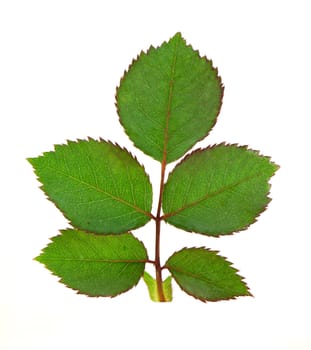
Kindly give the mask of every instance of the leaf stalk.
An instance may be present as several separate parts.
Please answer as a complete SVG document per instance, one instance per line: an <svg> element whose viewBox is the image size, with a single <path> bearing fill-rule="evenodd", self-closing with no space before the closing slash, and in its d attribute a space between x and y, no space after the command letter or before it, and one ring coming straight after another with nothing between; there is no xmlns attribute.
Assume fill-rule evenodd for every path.
<svg viewBox="0 0 311 350"><path fill-rule="evenodd" d="M162 269L160 259L160 243L161 223L162 219L161 214L162 203L164 184L166 165L166 158L164 155L164 159L161 164L161 174L160 187L158 204L156 217L155 218L156 227L155 250L155 262L156 276L157 288L159 300L161 302L165 302L166 300L164 294L163 288Z"/></svg>

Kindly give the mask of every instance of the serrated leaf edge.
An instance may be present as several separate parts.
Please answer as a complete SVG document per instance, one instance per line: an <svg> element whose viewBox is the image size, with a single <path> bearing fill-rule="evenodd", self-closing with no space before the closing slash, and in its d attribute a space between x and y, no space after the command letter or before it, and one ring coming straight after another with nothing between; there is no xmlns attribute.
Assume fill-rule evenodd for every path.
<svg viewBox="0 0 311 350"><path fill-rule="evenodd" d="M93 295L88 294L83 292L80 292L79 289L68 286L63 280L64 279L49 269L46 264L42 261L40 261L40 257L43 255L50 245L51 245L55 242L55 238L59 237L65 232L69 230L76 230L71 228L67 228L69 229L59 230L60 234L49 239L50 241L45 248L43 248L38 256L33 259L33 260L43 264L45 268L49 271L51 275L57 278L59 283L63 284L66 288L70 289L76 292L77 295L84 295L93 298L114 298L118 296L127 292L133 288L137 286L144 273L144 268L141 275L135 284L123 291L117 294L111 296ZM133 236L143 247L146 253L146 261L135 261L137 262L144 263L148 262L148 253L146 248L142 241L136 237L130 232L126 232L125 235L127 234ZM83 232L88 235L93 235L98 237L99 235L93 233L89 233L84 230L80 230L78 231ZM105 235L99 236L104 238L111 236L117 236L114 234L108 234ZM131 263L131 262L135 263L134 261L125 260L116 262L124 262ZM113 260L106 260L111 262Z"/></svg>
<svg viewBox="0 0 311 350"><path fill-rule="evenodd" d="M169 177L175 170L177 168L185 162L189 158L193 155L199 153L206 151L206 150L215 148L221 146L233 146L244 149L253 153L268 160L270 164L274 165L275 169L270 178L268 182L269 189L266 196L268 202L256 216L253 221L246 226L238 230L233 231L229 233L221 234L222 233L217 234L203 233L190 230L185 227L181 225L178 227L171 223L166 220L167 218L171 217L180 212L192 206L193 205L189 205L185 208L182 208L173 212L168 213L164 214L161 218L167 223L179 229L181 228L187 232L200 234L206 236L218 238L222 236L229 236L246 230L252 225L258 221L262 213L265 212L268 206L272 199L269 197L271 186L270 181L280 167L280 166L273 162L270 156L261 155L260 151L249 148L247 145L240 145L237 143L230 143L222 142L222 143L210 145L204 148L200 148L196 149L191 152L186 154L176 165L171 171L168 175L167 179L169 179ZM165 186L167 184L166 180Z"/></svg>
<svg viewBox="0 0 311 350"><path fill-rule="evenodd" d="M202 246L200 247L185 247L180 250L173 253L167 260L163 268L167 268L171 273L171 275L174 280L183 292L204 303L211 302L216 302L230 300L234 300L240 297L247 296L254 297L245 281L244 277L238 274L239 270L234 267L233 268L233 263L228 260L227 257L217 254L220 252L217 250L212 250L212 249ZM219 300L210 300L201 298L194 295L185 290L174 277L174 274L170 268L167 264L170 258L171 258L175 255L185 250L200 250L207 251L215 253L218 257L222 258L228 263L228 267L229 267L235 272L236 276L240 278L240 282L246 287L247 293L248 294L242 295L237 295L232 297L224 298L223 298Z"/></svg>
<svg viewBox="0 0 311 350"><path fill-rule="evenodd" d="M220 98L220 104L213 123L206 134L201 138L194 142L186 151L184 155L188 152L193 148L195 144L201 141L207 137L214 127L217 122L222 106L224 93L224 86L218 71L218 68L213 65L213 61L205 56L206 55L201 56L199 50L195 50L192 45L187 43L180 32L178 32L168 40L163 41L161 44L155 47L151 44L146 51L141 50L137 57L133 59L126 71L125 69L123 75L120 80L119 84L116 88L115 99L115 105L119 119L119 121L123 128L126 134L134 146L140 150L147 155L158 161L160 160L154 158L139 148L136 144L131 138L125 125L123 124L118 106L118 92L122 82L126 79L126 75L139 60L141 56L146 55L153 51L158 49L167 44L177 36L179 36L186 46L192 49L197 55L200 60L205 60L209 64L210 64L216 75L219 85L221 89ZM169 162L171 163L177 160L184 156L182 156ZM164 148L163 157L162 162L165 157L165 146ZM164 138L166 137L167 131L166 129L165 133Z"/></svg>
<svg viewBox="0 0 311 350"><path fill-rule="evenodd" d="M53 203L68 221L71 226L82 231L98 235L111 235L109 234L117 235L126 233L127 231L119 233L108 232L106 233L95 233L89 230L80 227L74 224L70 219L66 211L60 208L57 203L50 199L48 194L45 190L44 185L41 181L39 176L32 162L32 161L45 156L51 153L55 153L58 147L68 147L72 144L77 144L80 142L103 142L111 145L118 148L119 150L127 152L128 154L143 170L150 186L152 195L153 195L152 191L152 187L149 174L146 171L144 165L140 163L135 155L134 155L128 150L124 147L121 147L118 143L103 139L103 138L96 139L89 137L86 139L66 140L66 143L58 144L54 145L54 150L44 152L40 155L36 157L30 157L26 160L31 164L36 175L36 180L40 183L39 187L45 195L46 199ZM129 206L133 208L137 211L145 215L151 219L155 217L152 214L132 205L128 204ZM148 222L136 228L134 229L144 226Z"/></svg>

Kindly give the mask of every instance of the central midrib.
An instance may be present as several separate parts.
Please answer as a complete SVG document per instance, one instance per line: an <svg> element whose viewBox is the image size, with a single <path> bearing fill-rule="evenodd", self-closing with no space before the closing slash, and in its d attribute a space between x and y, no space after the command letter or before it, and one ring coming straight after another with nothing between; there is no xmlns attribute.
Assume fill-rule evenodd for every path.
<svg viewBox="0 0 311 350"><path fill-rule="evenodd" d="M219 290L221 290L225 292L232 292L231 288L229 287L223 286L213 280L211 280L197 273L195 273L171 266L167 265L169 266L165 266L172 272L173 276L174 274L172 271L172 270L176 272L192 278L200 280L209 284L214 288L216 287Z"/></svg>
<svg viewBox="0 0 311 350"><path fill-rule="evenodd" d="M82 180L66 173L56 168L50 166L48 167L54 171L66 176L67 177L90 188L111 198L121 203L130 207L136 211L141 213L149 217L152 217L151 213L149 213L138 207L128 202L121 198L117 197L110 193L105 191L102 189Z"/></svg>
<svg viewBox="0 0 311 350"><path fill-rule="evenodd" d="M168 213L163 216L163 219L166 219L175 215L200 203L205 200L209 198L214 197L241 184L250 180L254 179L263 175L262 173L258 172L251 176L246 177L232 184L226 186L222 188L217 191L210 193L208 193L197 200L185 205L182 207L172 212Z"/></svg>
<svg viewBox="0 0 311 350"><path fill-rule="evenodd" d="M100 258L102 259L90 258L73 258L59 257L51 258L53 257L49 258L42 259L43 263L45 261L76 261L85 262L104 263L145 263L149 260L145 259L106 259Z"/></svg>
<svg viewBox="0 0 311 350"><path fill-rule="evenodd" d="M164 135L163 154L162 159L162 163L166 164L167 158L167 148L169 136L169 123L171 115L172 103L173 92L174 84L175 69L176 69L177 54L179 41L175 44L175 48L173 58L169 83L169 91L167 107L166 114L165 126Z"/></svg>

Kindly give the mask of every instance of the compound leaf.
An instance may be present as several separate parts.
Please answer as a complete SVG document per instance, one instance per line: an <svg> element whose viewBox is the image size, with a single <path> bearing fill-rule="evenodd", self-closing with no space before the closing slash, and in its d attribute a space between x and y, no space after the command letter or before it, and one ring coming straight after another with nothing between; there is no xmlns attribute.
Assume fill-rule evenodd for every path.
<svg viewBox="0 0 311 350"><path fill-rule="evenodd" d="M54 152L48 152L39 157L29 159L42 185L42 189L71 222L74 227L96 233L122 233L139 227L147 223L151 219L152 193L152 188L148 177L143 168L129 152L109 142L90 139L76 142L69 141L67 145L57 145Z"/></svg>
<svg viewBox="0 0 311 350"><path fill-rule="evenodd" d="M43 264L54 274L61 278L60 282L82 294L90 296L115 296L128 290L135 286L143 274L147 258L147 253L144 245L131 234L127 233L122 235L95 235L72 229L61 231L61 235L52 238L52 242L43 251L41 255L35 259Z"/></svg>
<svg viewBox="0 0 311 350"><path fill-rule="evenodd" d="M147 53L142 52L138 58L132 64L122 79L116 95L118 111L122 125L130 138L138 148L158 161L169 163L179 158L197 142L206 136L214 125L221 106L223 91L222 85L216 69L212 67L212 62L204 57L200 57L199 53L186 44L179 32L174 37L157 48L151 47Z"/></svg>
<svg viewBox="0 0 311 350"><path fill-rule="evenodd" d="M148 273L145 270L143 278L148 288L150 298L152 301L159 302L160 300L158 293L156 280ZM168 276L163 282L162 284L163 292L165 299L165 301L169 302L172 301L172 283L171 285L172 276Z"/></svg>
<svg viewBox="0 0 311 350"><path fill-rule="evenodd" d="M279 167L271 162L269 157L260 156L257 151L234 145L221 144L205 149L195 151L178 164L169 176L164 188L163 199L163 209L165 221L179 228L186 230L213 236L233 233L247 228L266 207L269 201L268 195L270 187L268 181Z"/></svg>
<svg viewBox="0 0 311 350"><path fill-rule="evenodd" d="M218 252L202 248L184 248L171 256L166 263L166 266L181 289L192 296L203 301L215 301L233 299L238 296L246 296L251 295L241 277L237 274L237 270L232 267L230 262L217 254Z"/></svg>

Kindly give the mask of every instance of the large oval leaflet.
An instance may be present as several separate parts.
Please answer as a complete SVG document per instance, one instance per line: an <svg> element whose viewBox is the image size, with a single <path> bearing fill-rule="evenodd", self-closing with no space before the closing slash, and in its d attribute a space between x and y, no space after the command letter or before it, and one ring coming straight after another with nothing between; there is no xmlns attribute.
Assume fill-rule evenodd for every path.
<svg viewBox="0 0 311 350"><path fill-rule="evenodd" d="M121 123L130 138L138 148L160 162L164 161L169 163L179 158L197 142L206 136L214 125L222 103L223 88L217 70L212 66L212 62L199 54L186 44L179 32L171 39L157 48L151 47L147 53L142 52L138 58L132 64L121 80L116 96L118 111Z"/></svg>
<svg viewBox="0 0 311 350"><path fill-rule="evenodd" d="M54 237L51 242L36 259L38 261L42 263L56 275L60 277L62 282L69 287L89 296L115 296L128 290L135 286L143 274L146 260L148 258L146 250L143 244L131 234L98 236L100 235L87 234L81 231L68 229L61 232L61 235Z"/></svg>
<svg viewBox="0 0 311 350"><path fill-rule="evenodd" d="M221 144L209 148L195 151L178 164L169 176L164 188L163 199L163 208L165 221L179 228L186 230L213 236L228 234L247 228L266 207L269 201L268 195L270 187L268 181L278 168L268 157L261 156L255 151L236 145Z"/></svg>
<svg viewBox="0 0 311 350"><path fill-rule="evenodd" d="M171 255L163 266L160 256L161 226L164 221L178 228L211 236L227 235L245 229L256 220L259 214L265 210L269 201L270 179L278 168L270 159L247 147L223 143L206 148L196 150L184 157L166 178L167 165L183 156L190 148L207 135L214 125L222 103L223 87L219 76L211 61L201 56L178 33L158 48L151 47L146 53L141 53L122 78L116 94L116 103L120 121L129 137L137 147L161 163L159 181L158 201L152 214L152 187L143 166L128 151L109 141L91 139L74 141L55 146L55 150L29 160L42 184L41 188L70 221L72 228L60 232L36 259L43 264L67 286L89 296L113 297L134 287L142 277L147 286L151 301L172 301L172 277L186 294L205 302L225 300L251 295L245 282L230 262L215 251L204 248L185 248ZM155 225L154 259L150 260L143 244L129 232L144 225L152 219ZM155 269L155 278L145 270L145 263L151 263ZM169 274L164 280L164 271ZM149 228L144 231L148 237Z"/></svg>
<svg viewBox="0 0 311 350"><path fill-rule="evenodd" d="M152 202L152 189L149 179L142 166L124 149L103 140L98 141L91 139L75 142L70 141L67 145L57 145L54 152L46 152L40 157L29 159L39 179L43 184L42 188L48 196L62 211L75 227L92 232L105 234L114 233L123 233L146 224L152 218L150 213Z"/></svg>
<svg viewBox="0 0 311 350"><path fill-rule="evenodd" d="M232 299L238 296L243 296L251 295L242 277L237 274L237 270L231 266L231 263L219 255L218 252L202 248L186 248L174 253L168 260L165 265L169 270L180 287L187 293L204 302L209 301L214 301Z"/></svg>

